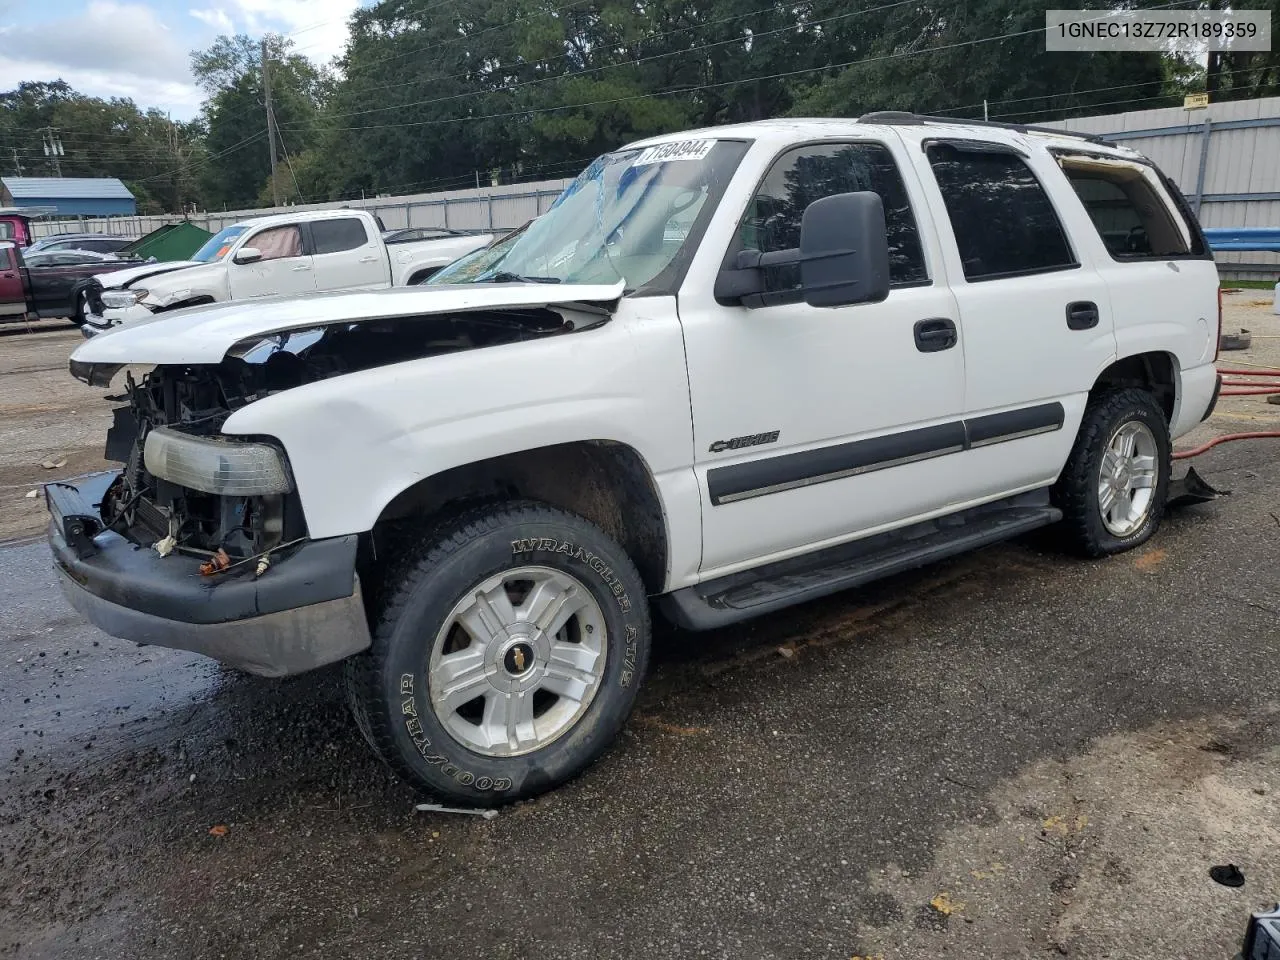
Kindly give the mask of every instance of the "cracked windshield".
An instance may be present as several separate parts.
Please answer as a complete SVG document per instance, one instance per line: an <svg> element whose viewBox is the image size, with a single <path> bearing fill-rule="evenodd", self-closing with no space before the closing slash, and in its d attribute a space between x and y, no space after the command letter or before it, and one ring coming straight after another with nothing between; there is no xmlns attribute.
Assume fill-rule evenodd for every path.
<svg viewBox="0 0 1280 960"><path fill-rule="evenodd" d="M432 278L432 283L500 282L587 283L611 284L623 279L628 292L649 286L661 286L664 273L685 251L689 237L711 211L747 146L740 142L704 139L682 141L606 154L595 160L557 199L552 208L521 231L476 254L474 260L456 263Z"/></svg>

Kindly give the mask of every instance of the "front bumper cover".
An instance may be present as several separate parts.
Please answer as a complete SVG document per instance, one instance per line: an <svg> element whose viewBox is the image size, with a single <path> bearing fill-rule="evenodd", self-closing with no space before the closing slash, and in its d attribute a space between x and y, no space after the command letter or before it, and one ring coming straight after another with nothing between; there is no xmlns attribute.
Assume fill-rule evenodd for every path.
<svg viewBox="0 0 1280 960"><path fill-rule="evenodd" d="M276 558L264 576L255 579L251 570L214 579L199 575L200 559L174 554L164 558L112 532L92 533L84 518L98 516L99 503L115 474L103 474L76 485L60 484L55 495L47 495L51 512L49 540L62 587L74 609L105 632L122 639L197 652L261 676L281 676L299 673L343 659L369 647L370 639L358 578L355 572L356 540L355 535L312 541Z"/></svg>

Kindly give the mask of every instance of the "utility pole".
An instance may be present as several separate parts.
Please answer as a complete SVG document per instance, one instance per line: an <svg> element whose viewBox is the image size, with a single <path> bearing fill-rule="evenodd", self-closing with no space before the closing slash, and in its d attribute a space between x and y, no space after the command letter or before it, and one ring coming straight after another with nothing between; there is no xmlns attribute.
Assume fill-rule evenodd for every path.
<svg viewBox="0 0 1280 960"><path fill-rule="evenodd" d="M273 202L273 206L280 207L280 202L276 177L276 129L272 103L268 49L267 40L265 36L261 43L262 72L268 135L268 144L270 163L270 174Z"/></svg>
<svg viewBox="0 0 1280 960"><path fill-rule="evenodd" d="M171 112L167 112L168 136L170 151L176 163L176 173L174 181L174 209L180 212L184 211L183 194L183 184L186 173L185 166L185 158L182 153L178 136L177 129L172 120Z"/></svg>
<svg viewBox="0 0 1280 960"><path fill-rule="evenodd" d="M24 169L18 154L16 147L12 149L13 158L17 176L21 177L25 175Z"/></svg>
<svg viewBox="0 0 1280 960"><path fill-rule="evenodd" d="M57 129L50 127L46 127L41 130L44 155L50 160L56 176L61 177L62 173L59 159L65 154Z"/></svg>

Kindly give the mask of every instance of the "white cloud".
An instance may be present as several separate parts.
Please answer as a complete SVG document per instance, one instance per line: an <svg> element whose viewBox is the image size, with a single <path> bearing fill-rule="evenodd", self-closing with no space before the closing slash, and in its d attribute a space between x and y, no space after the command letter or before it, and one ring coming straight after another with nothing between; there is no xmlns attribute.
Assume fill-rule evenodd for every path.
<svg viewBox="0 0 1280 960"><path fill-rule="evenodd" d="M0 26L0 90L11 89L23 81L63 79L81 92L94 96L133 98L143 109L154 106L172 112L175 119L190 119L198 113L203 98L190 73L189 51L209 46L217 34L245 33L255 37L269 31L283 34L294 42L296 51L323 65L346 50L350 14L368 0L195 0L190 6L171 0L90 0L73 15L63 8L46 14L27 4L31 0L0 0L0 12L21 1L23 20Z"/></svg>
<svg viewBox="0 0 1280 960"><path fill-rule="evenodd" d="M283 33L296 44L295 49L318 63L325 63L344 52L349 34L348 23L351 13L362 5L361 0L223 0L220 9L227 10L242 31L255 35L268 31Z"/></svg>
<svg viewBox="0 0 1280 960"><path fill-rule="evenodd" d="M201 95L192 82L186 44L145 5L114 0L92 0L79 15L0 28L0 89L11 89L22 81L62 79L78 90L94 95L131 97L143 107L158 106L184 119L196 113Z"/></svg>
<svg viewBox="0 0 1280 960"><path fill-rule="evenodd" d="M212 8L210 9L191 9L189 12L191 16L211 27L222 34L231 34L235 32L233 23L224 10L220 8Z"/></svg>

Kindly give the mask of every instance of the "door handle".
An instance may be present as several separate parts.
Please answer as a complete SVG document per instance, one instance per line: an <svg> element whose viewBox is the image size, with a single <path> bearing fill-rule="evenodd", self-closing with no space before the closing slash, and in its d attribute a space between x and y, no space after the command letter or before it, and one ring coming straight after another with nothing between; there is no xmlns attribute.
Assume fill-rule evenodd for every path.
<svg viewBox="0 0 1280 960"><path fill-rule="evenodd" d="M922 352L937 352L954 347L958 341L958 335L955 323L948 318L929 318L917 322L914 326L914 338L917 349Z"/></svg>
<svg viewBox="0 0 1280 960"><path fill-rule="evenodd" d="M311 268L309 264L300 264L292 267L292 270L296 272L310 270Z"/></svg>
<svg viewBox="0 0 1280 960"><path fill-rule="evenodd" d="M367 256L359 259L359 263L366 263L375 262L378 258L375 256Z"/></svg>
<svg viewBox="0 0 1280 960"><path fill-rule="evenodd" d="M1072 330L1084 330L1098 326L1100 314L1096 303L1089 301L1070 302L1066 308L1067 327Z"/></svg>

